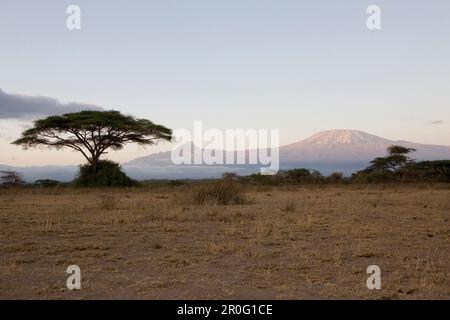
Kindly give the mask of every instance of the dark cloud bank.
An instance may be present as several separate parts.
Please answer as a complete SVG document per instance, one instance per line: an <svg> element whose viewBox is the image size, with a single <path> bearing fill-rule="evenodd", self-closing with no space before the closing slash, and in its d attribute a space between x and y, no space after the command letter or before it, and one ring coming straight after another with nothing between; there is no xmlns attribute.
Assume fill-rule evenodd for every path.
<svg viewBox="0 0 450 320"><path fill-rule="evenodd" d="M61 103L56 99L48 97L36 96L29 96L17 94L9 94L0 89L0 119L32 119L45 116L75 112L83 110L102 110L103 108L98 106L76 103Z"/></svg>

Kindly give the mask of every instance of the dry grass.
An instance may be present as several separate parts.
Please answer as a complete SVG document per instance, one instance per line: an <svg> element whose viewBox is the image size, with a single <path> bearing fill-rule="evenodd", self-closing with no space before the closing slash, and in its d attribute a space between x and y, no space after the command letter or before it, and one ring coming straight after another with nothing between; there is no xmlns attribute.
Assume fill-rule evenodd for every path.
<svg viewBox="0 0 450 320"><path fill-rule="evenodd" d="M284 209L283 210L287 212L292 212L296 211L296 203L294 199L289 199L285 202L284 207Z"/></svg>
<svg viewBox="0 0 450 320"><path fill-rule="evenodd" d="M313 298L450 299L450 221L450 188L446 186L419 185L415 186L353 186L260 188L248 189L246 205L221 205L221 201L202 201L198 204L188 201L179 201L181 194L197 192L188 186L155 189L91 190L76 189L0 191L0 298L86 298L158 298L291 299ZM82 290L73 293L65 287L66 267L72 264L80 265L82 273ZM366 289L366 267L373 264L380 265L382 272L382 289L374 291Z"/></svg>
<svg viewBox="0 0 450 320"><path fill-rule="evenodd" d="M111 191L110 193L106 193L102 194L99 196L100 204L100 208L103 209L108 210L112 210L116 209L117 205L117 200L115 196Z"/></svg>
<svg viewBox="0 0 450 320"><path fill-rule="evenodd" d="M236 204L241 205L249 202L246 196L244 188L229 178L219 180L210 182L195 186L188 191L184 193L184 202L189 204L206 205L223 205Z"/></svg>

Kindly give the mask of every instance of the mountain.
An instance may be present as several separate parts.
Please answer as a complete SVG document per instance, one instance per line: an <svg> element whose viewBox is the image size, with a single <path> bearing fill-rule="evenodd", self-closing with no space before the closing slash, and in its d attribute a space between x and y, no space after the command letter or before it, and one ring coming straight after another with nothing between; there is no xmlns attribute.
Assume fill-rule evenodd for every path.
<svg viewBox="0 0 450 320"><path fill-rule="evenodd" d="M431 160L450 159L450 147L446 146L421 144L407 141L396 141L383 138L357 130L329 130L317 133L306 139L295 143L280 147L280 169L297 168L301 167L319 170L324 174L328 174L334 171L341 171L348 175L367 166L372 159L385 155L388 147L394 144L416 149L417 151L410 156L417 160ZM132 172L139 171L141 177L153 171L159 178L164 172L172 178L180 177L187 178L205 178L213 176L218 176L222 173L231 170L240 174L247 174L259 171L259 167L254 165L212 166L175 166L171 161L171 152L169 151L138 158L124 164L124 168Z"/></svg>
<svg viewBox="0 0 450 320"><path fill-rule="evenodd" d="M330 130L317 133L307 139L280 148L280 157L283 162L300 161L327 162L331 160L334 162L367 162L377 157L385 155L388 147L393 144L416 149L417 151L411 154L412 158L419 160L429 160L450 159L450 146L445 146L420 144L407 141L386 139L360 131L354 130Z"/></svg>
<svg viewBox="0 0 450 320"><path fill-rule="evenodd" d="M393 144L413 148L418 150L410 155L415 160L433 160L450 159L450 147L446 146L422 144L406 141L398 141L386 139L357 130L330 130L317 133L306 139L295 143L280 147L280 169L302 168L315 169L326 175L334 171L340 171L347 175L366 167L372 159L385 155L388 147ZM152 179L176 179L189 178L194 179L218 177L223 173L232 171L242 175L259 172L260 166L254 165L176 165L171 162L171 151L152 154L135 159L122 165L128 175L137 180ZM48 166L44 167L14 167L0 165L0 170L11 169L22 173L27 181L33 181L38 179L47 178L63 181L72 180L78 168L74 166L68 167ZM192 150L202 151L191 144Z"/></svg>
<svg viewBox="0 0 450 320"><path fill-rule="evenodd" d="M40 179L51 179L65 182L73 180L77 172L78 168L77 166L46 166L24 167L20 167L5 165L0 165L0 171L12 170L20 173L27 182L33 182Z"/></svg>

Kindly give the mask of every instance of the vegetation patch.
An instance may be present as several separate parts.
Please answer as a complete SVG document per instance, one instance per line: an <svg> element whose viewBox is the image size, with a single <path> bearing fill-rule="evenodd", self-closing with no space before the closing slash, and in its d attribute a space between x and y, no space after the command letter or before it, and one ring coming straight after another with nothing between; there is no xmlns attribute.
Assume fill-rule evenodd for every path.
<svg viewBox="0 0 450 320"><path fill-rule="evenodd" d="M244 204L248 203L248 199L247 199L244 191L243 186L234 181L233 177L227 177L227 176L220 180L210 182L200 186L193 194L193 200L195 204L217 204L221 205L236 204Z"/></svg>
<svg viewBox="0 0 450 320"><path fill-rule="evenodd" d="M106 160L102 160L98 162L96 169L91 164L81 165L78 175L74 181L74 185L78 187L127 187L134 186L138 185L138 182L130 178L125 174L120 165L111 161Z"/></svg>

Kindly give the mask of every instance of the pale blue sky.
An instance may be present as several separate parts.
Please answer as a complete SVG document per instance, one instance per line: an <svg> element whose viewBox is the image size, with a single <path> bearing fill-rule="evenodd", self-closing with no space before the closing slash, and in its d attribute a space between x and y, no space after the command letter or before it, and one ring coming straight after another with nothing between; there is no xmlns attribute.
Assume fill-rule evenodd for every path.
<svg viewBox="0 0 450 320"><path fill-rule="evenodd" d="M49 96L65 101L87 103L120 110L164 124L172 128L191 128L193 120L203 120L205 127L224 128L280 128L282 145L299 140L318 131L335 128L357 129L388 138L450 145L450 0L423 1L419 0L274 1L258 0L123 1L47 0L34 1L0 0L0 89L8 93ZM80 5L82 12L82 28L79 32L66 30L66 7L71 4ZM366 27L366 8L373 3L382 8L382 31L369 31ZM0 163L6 163L22 157L22 153L14 151L3 141L0 145ZM80 158L72 156L48 159L43 158L36 163L78 163ZM123 161L148 152L134 150L117 157ZM2 120L3 129L13 125ZM29 159L20 163L33 164ZM437 119L444 122L432 125Z"/></svg>

